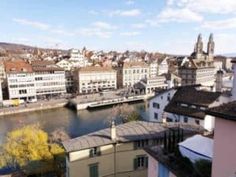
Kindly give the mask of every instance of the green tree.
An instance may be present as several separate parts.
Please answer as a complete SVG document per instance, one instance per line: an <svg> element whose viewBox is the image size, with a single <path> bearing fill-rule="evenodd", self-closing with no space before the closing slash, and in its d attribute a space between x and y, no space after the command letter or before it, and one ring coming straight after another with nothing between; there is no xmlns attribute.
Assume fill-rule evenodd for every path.
<svg viewBox="0 0 236 177"><path fill-rule="evenodd" d="M4 166L5 165L13 165L19 167L27 173L40 173L45 171L49 171L53 169L55 165L55 157L58 155L64 154L64 149L56 143L49 143L48 138L48 134L41 129L39 125L29 125L19 129L15 130L7 134L6 140L2 147L1 155L3 159L0 165Z"/></svg>

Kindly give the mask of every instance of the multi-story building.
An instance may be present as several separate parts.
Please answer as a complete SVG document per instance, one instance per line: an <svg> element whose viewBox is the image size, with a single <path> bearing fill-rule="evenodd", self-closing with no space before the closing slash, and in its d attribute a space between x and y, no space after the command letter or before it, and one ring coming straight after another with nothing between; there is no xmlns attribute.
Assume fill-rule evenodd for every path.
<svg viewBox="0 0 236 177"><path fill-rule="evenodd" d="M168 57L164 57L166 58L162 58L158 59L158 73L156 74L160 75L168 73L168 62L167 61Z"/></svg>
<svg viewBox="0 0 236 177"><path fill-rule="evenodd" d="M159 89L159 90L162 89L166 89L168 85L166 81L166 77L164 75L160 75L155 77L150 78L146 78L141 80L140 83L143 87L145 89L145 93L148 94L153 93Z"/></svg>
<svg viewBox="0 0 236 177"><path fill-rule="evenodd" d="M35 81L36 93L37 97L47 97L58 96L66 93L66 88L65 71L61 68L54 64L54 62L50 61L45 61L37 60L31 62L33 71L35 74Z"/></svg>
<svg viewBox="0 0 236 177"><path fill-rule="evenodd" d="M2 105L3 100L2 89L2 84L0 82L0 108Z"/></svg>
<svg viewBox="0 0 236 177"><path fill-rule="evenodd" d="M72 71L65 71L65 75L66 85L66 89L67 93L70 93L75 92L74 83L74 76Z"/></svg>
<svg viewBox="0 0 236 177"><path fill-rule="evenodd" d="M0 83L1 83L5 80L6 76L5 72L4 63L0 61Z"/></svg>
<svg viewBox="0 0 236 177"><path fill-rule="evenodd" d="M103 90L112 89L116 89L117 87L117 74L116 70L115 70L110 67L90 66L92 67L88 67L80 68L79 69L75 71L75 84L77 85L77 89L79 93L89 93L98 92Z"/></svg>
<svg viewBox="0 0 236 177"><path fill-rule="evenodd" d="M207 53L203 51L203 44L201 35L199 34L198 38L194 51L190 57L188 62L185 62L185 64L179 67L179 74L182 80L182 81L181 85L185 86L186 85L191 85L200 84L204 86L213 86L215 80L214 76L215 72L214 65L213 57L214 53L214 45L213 36L212 34L210 35L208 44L207 49Z"/></svg>
<svg viewBox="0 0 236 177"><path fill-rule="evenodd" d="M16 60L12 61L5 61L4 65L5 65L6 76L7 78L6 83L7 81L8 95L9 99L24 99L25 101L29 101L35 99L36 99L36 92L35 79L35 75L30 64L22 60Z"/></svg>
<svg viewBox="0 0 236 177"><path fill-rule="evenodd" d="M69 61L65 59L64 59L60 61L55 64L60 67L61 68L62 68L66 71L71 71L73 67L74 66L72 61Z"/></svg>
<svg viewBox="0 0 236 177"><path fill-rule="evenodd" d="M169 127L176 128L177 125L171 124L164 126L159 123L154 123L139 121L134 121L128 123L115 126L113 122L111 128L107 128L96 132L63 142L63 145L66 151L66 173L67 177L130 177L143 177L147 176L148 159L147 154L144 150L145 147L163 144L164 132L169 131ZM193 131L189 131L188 133L193 133Z"/></svg>
<svg viewBox="0 0 236 177"><path fill-rule="evenodd" d="M167 106L174 95L176 91L176 89L175 88L171 88L166 90L161 91L158 93L152 98L149 101L148 113L149 113L148 117L148 121L155 122L163 122L163 118L165 118L164 114L164 110L166 106Z"/></svg>
<svg viewBox="0 0 236 177"><path fill-rule="evenodd" d="M83 54L77 49L71 49L70 48L69 53L70 59L68 60L74 63L72 64L76 67L83 67L87 66L88 62L87 58L85 58Z"/></svg>
<svg viewBox="0 0 236 177"><path fill-rule="evenodd" d="M149 76L149 69L150 69L148 65L144 62L125 62L123 66L123 86L125 87L132 86L137 83L143 79L148 78Z"/></svg>
<svg viewBox="0 0 236 177"><path fill-rule="evenodd" d="M165 108L164 111L167 112L167 120L175 122L186 123L194 125L199 125L203 127L207 130L209 131L213 131L214 129L214 121L215 121L214 117L205 114L205 111L209 108L219 105L223 103L228 102L229 98L225 95L223 93L223 95L219 92L211 92L203 90L198 90L198 88L191 86L184 86L186 87L182 87L178 88L172 99L170 101ZM158 105L157 108L158 110Z"/></svg>
<svg viewBox="0 0 236 177"><path fill-rule="evenodd" d="M235 152L236 140L235 136L236 132L236 101L231 102L217 107L212 108L207 111L207 114L215 117L214 143L213 161L212 166L212 177L231 177L235 176L236 168L236 163Z"/></svg>
<svg viewBox="0 0 236 177"><path fill-rule="evenodd" d="M158 73L158 62L156 61L154 61L150 63L149 66L149 76L150 78L154 78L157 77Z"/></svg>

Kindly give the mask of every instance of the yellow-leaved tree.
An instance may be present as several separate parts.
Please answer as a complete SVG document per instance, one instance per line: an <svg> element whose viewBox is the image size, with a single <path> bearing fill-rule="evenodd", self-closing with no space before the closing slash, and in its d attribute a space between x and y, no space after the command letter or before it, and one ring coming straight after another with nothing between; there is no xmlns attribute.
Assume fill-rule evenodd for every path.
<svg viewBox="0 0 236 177"><path fill-rule="evenodd" d="M14 165L19 167L27 173L43 173L47 171L53 170L55 167L55 157L58 155L64 154L64 149L59 145L55 143L49 143L48 134L41 129L39 125L29 125L19 129L15 130L7 134L6 140L2 147L1 157L2 161L0 161L0 165Z"/></svg>

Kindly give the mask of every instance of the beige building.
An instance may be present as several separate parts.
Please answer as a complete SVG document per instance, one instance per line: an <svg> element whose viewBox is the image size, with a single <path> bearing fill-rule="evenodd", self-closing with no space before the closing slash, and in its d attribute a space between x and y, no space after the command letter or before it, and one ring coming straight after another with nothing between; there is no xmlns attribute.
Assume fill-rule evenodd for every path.
<svg viewBox="0 0 236 177"><path fill-rule="evenodd" d="M179 68L179 76L181 77L183 86L187 85L191 85L200 84L204 86L213 86L214 84L215 79L214 77L215 71L213 58L214 52L214 46L213 35L211 34L209 38L209 40L207 48L207 52L203 52L203 44L201 35L198 36L198 38L194 51L189 59L190 60L186 62L181 66Z"/></svg>
<svg viewBox="0 0 236 177"><path fill-rule="evenodd" d="M66 88L65 71L61 68L56 65L55 64L54 62L50 61L44 61L38 60L36 61L32 61L32 65L33 71L35 74L35 83L36 93L37 97L47 97L58 96L66 93Z"/></svg>
<svg viewBox="0 0 236 177"><path fill-rule="evenodd" d="M32 69L32 66L28 63L23 60L15 60L11 61L7 61L4 63L6 72L7 80L6 80L8 91L8 98L11 99L22 99L26 101L30 101L35 99L36 97L35 77L35 75Z"/></svg>
<svg viewBox="0 0 236 177"><path fill-rule="evenodd" d="M149 65L144 62L125 62L123 66L123 86L125 87L132 86L137 83L141 80L149 77L149 69L150 71Z"/></svg>
<svg viewBox="0 0 236 177"><path fill-rule="evenodd" d="M170 127L174 128L173 124L168 126L168 128L159 123L154 123L148 122L138 121L119 125L115 127L113 123L111 128L104 129L93 133L63 142L63 145L66 151L67 156L66 163L66 170L67 177L137 177L147 177L147 172L148 162L147 153L142 149L145 147L161 144L163 143L164 133Z"/></svg>
<svg viewBox="0 0 236 177"><path fill-rule="evenodd" d="M5 70L4 63L0 61L0 83L1 83L5 80L6 76Z"/></svg>
<svg viewBox="0 0 236 177"><path fill-rule="evenodd" d="M87 67L81 68L75 71L75 84L77 85L77 89L79 93L88 93L97 92L108 89L116 89L117 87L117 71L109 67L91 66L92 67Z"/></svg>

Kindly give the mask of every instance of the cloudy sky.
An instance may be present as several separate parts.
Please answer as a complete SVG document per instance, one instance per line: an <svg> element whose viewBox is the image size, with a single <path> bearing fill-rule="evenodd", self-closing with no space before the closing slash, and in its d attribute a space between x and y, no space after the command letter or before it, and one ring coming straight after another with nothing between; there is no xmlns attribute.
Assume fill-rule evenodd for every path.
<svg viewBox="0 0 236 177"><path fill-rule="evenodd" d="M99 50L116 50L120 51L127 50L138 50L157 51L178 54L191 54L198 33L202 33L204 41L207 41L210 33L214 33L214 37L216 45L216 53L236 53L236 0L1 0L0 5L0 41L5 42L23 43L41 47L66 48L81 48L85 46L90 49Z"/></svg>

